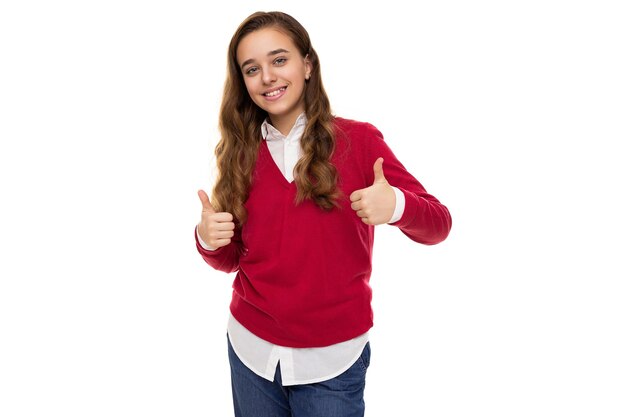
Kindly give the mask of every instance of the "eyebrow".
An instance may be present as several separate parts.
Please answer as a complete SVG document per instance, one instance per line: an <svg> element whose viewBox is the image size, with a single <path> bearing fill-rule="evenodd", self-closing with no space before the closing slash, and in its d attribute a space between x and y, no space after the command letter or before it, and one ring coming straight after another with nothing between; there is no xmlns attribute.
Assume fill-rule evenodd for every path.
<svg viewBox="0 0 626 417"><path fill-rule="evenodd" d="M273 56L282 53L289 53L289 51L285 49L281 48L274 50L268 52L267 56ZM248 59L242 63L240 67L242 68L251 63L254 62L254 59Z"/></svg>

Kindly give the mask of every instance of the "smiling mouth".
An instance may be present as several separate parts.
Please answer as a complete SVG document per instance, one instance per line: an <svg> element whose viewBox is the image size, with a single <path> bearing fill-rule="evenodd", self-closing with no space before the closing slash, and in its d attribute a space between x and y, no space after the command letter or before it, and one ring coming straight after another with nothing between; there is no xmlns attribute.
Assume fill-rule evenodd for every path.
<svg viewBox="0 0 626 417"><path fill-rule="evenodd" d="M268 97L273 97L285 91L287 87L282 87L278 89L271 92L265 93L263 93L263 96Z"/></svg>

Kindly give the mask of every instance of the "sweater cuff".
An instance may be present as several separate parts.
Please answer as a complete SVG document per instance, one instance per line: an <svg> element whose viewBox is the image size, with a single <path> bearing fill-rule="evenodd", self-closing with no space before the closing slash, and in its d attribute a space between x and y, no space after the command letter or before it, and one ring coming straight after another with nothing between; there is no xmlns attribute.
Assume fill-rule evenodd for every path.
<svg viewBox="0 0 626 417"><path fill-rule="evenodd" d="M395 208L393 214L391 218L388 222L388 224L394 223L401 219L404 212L405 206L405 197L403 192L396 187L391 186L396 196L395 203L396 201Z"/></svg>
<svg viewBox="0 0 626 417"><path fill-rule="evenodd" d="M206 244L201 238L198 232L198 226L196 226L196 236L198 240L203 249L211 251L215 251L216 249Z"/></svg>
<svg viewBox="0 0 626 417"><path fill-rule="evenodd" d="M403 195L404 199L404 208L403 212L398 220L392 224L393 223L389 222L391 225L402 228L409 226L414 220L417 214L418 206L418 197L412 193L399 189Z"/></svg>

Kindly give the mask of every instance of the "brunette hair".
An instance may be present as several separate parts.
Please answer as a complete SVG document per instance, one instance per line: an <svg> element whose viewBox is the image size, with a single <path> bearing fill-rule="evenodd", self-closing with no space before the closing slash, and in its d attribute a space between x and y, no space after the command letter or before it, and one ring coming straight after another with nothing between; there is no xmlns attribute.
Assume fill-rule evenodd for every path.
<svg viewBox="0 0 626 417"><path fill-rule="evenodd" d="M322 209L329 210L337 206L340 193L337 187L337 172L330 159L335 147L335 137L333 129L333 118L328 97L323 87L318 56L311 44L308 33L301 24L289 15L281 12L256 12L242 22L232 37L228 50L227 74L219 118L221 137L215 149L218 173L211 200L218 210L232 213L239 226L246 222L247 214L244 204L247 199L261 138L261 126L268 114L254 103L248 94L236 56L239 44L246 35L263 28L275 28L291 38L302 57L308 57L312 69L309 80L305 82L304 100L307 123L301 140L302 156L294 168L294 180L297 186L296 204L310 198Z"/></svg>

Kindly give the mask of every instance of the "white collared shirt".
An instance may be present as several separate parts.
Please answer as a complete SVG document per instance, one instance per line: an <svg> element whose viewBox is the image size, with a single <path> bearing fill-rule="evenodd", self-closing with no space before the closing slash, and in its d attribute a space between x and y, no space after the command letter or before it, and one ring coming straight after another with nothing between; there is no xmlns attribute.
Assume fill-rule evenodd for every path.
<svg viewBox="0 0 626 417"><path fill-rule="evenodd" d="M228 323L228 335L233 349L239 358L252 372L272 382L279 362L283 386L306 384L329 380L339 375L349 368L359 357L369 338L367 332L353 339L325 347L309 348L294 348L275 345L256 336L237 321L231 314ZM277 166L289 182L293 181L293 170L302 153L300 143L307 121L306 115L301 113L287 136L283 135L266 120L261 127L262 135ZM405 200L404 193L392 186L396 195L396 206L389 224L398 221L404 212ZM198 240L204 249L214 250L203 242L198 234Z"/></svg>

